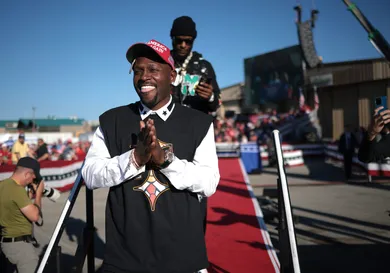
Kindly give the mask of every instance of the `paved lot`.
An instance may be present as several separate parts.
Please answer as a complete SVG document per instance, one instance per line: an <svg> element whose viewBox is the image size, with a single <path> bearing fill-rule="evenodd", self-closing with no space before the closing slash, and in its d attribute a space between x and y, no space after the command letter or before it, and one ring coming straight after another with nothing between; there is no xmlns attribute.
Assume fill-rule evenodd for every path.
<svg viewBox="0 0 390 273"><path fill-rule="evenodd" d="M302 272L352 272L356 273L365 272L390 272L390 215L390 182L383 179L377 180L373 183L364 183L365 177L356 176L348 184L343 181L343 174L341 169L325 163L321 160L307 162L306 166L287 169L290 196L295 218L295 227L298 246L298 252ZM256 195L257 195L265 215L271 215L266 222L274 245L278 250L279 244L276 218L272 218L275 207L271 204L277 199L270 199L265 195L273 195L272 191L276 186L276 168L266 168L262 174L249 176Z"/></svg>
<svg viewBox="0 0 390 273"><path fill-rule="evenodd" d="M364 183L365 177L359 177L347 185L343 180L343 174L340 169L329 164L324 164L323 160L307 161L306 166L287 169L291 202L294 208L293 212L296 217L296 235L298 243L301 272L308 273L389 272L390 244L390 217L386 211L390 209L390 184L383 180L370 184ZM62 272L71 272L77 246L82 240L82 234L85 223L85 191L82 187L63 235L59 244L62 249ZM266 221L274 246L278 249L279 243L276 227L278 222L272 217L275 209L273 205L274 199L267 198L270 189L274 189L276 185L276 170L272 168L265 168L262 174L249 175L253 188L259 200L265 216L272 215ZM69 193L64 193L58 202L54 203L45 198L44 203L44 209L45 225L35 230L36 236L41 244L40 253L49 241ZM95 225L97 229L95 259L97 270L100 265L103 257L105 236L104 221L105 201L108 190L95 190L94 195Z"/></svg>

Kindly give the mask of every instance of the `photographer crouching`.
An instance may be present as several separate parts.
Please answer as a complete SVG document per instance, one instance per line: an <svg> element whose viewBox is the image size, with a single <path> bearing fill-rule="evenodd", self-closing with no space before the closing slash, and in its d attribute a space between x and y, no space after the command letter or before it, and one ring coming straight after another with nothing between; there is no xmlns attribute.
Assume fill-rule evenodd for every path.
<svg viewBox="0 0 390 273"><path fill-rule="evenodd" d="M33 222L38 222L42 216L41 211L41 202L44 186L40 172L40 165L35 159L28 157L24 157L19 160L15 170L11 177L0 182L0 216L1 238L0 243L2 252L12 264L15 264L19 273L28 273L35 272L38 262L38 255L35 251L33 243L37 243L33 236ZM35 194L35 199L32 204L33 191ZM26 187L29 187L29 192L26 191Z"/></svg>

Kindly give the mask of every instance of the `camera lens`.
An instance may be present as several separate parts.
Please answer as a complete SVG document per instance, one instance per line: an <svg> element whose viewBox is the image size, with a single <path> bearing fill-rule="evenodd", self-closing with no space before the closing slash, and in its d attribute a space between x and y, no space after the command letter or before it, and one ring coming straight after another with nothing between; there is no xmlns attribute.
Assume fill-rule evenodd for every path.
<svg viewBox="0 0 390 273"><path fill-rule="evenodd" d="M376 98L376 105L381 105L381 98Z"/></svg>

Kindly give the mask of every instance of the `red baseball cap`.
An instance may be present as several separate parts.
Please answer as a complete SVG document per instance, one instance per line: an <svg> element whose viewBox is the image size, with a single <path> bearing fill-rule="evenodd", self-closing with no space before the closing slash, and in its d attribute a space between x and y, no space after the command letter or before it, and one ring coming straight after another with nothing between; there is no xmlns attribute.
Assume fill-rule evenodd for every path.
<svg viewBox="0 0 390 273"><path fill-rule="evenodd" d="M151 50L160 56L162 59L164 61L171 66L172 69L175 69L174 62L174 61L171 55L169 48L167 47L163 44L155 40L150 40L149 42L145 43L138 43L131 45L126 54L126 58L133 66L133 62L139 55L148 50Z"/></svg>

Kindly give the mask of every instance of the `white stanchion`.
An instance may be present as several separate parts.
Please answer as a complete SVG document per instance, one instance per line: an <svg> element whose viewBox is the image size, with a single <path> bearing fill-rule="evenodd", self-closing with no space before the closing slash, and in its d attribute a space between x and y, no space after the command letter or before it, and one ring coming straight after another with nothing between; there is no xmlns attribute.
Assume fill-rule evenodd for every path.
<svg viewBox="0 0 390 273"><path fill-rule="evenodd" d="M279 184L281 188L282 195L284 206L284 208L279 208L279 210L284 209L285 214L289 241L290 245L291 256L293 265L294 273L300 273L300 268L297 247L296 239L293 220L292 212L289 193L288 187L287 180L284 168L284 161L282 149L278 130L274 130L272 133L274 142L276 155L277 159L277 166L279 179L280 183Z"/></svg>

